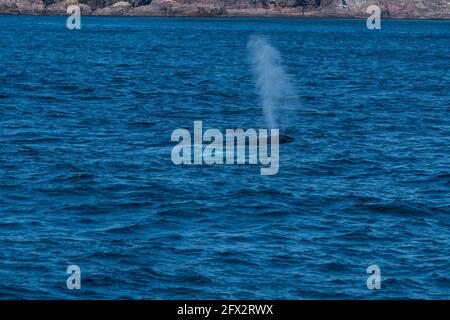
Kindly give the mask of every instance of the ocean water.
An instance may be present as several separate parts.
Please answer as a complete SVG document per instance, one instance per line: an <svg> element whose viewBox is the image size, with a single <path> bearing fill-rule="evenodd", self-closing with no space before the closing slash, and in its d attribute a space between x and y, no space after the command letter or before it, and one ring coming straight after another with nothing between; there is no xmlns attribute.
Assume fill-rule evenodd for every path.
<svg viewBox="0 0 450 320"><path fill-rule="evenodd" d="M82 17L82 30L67 30L65 17L0 17L0 298L51 299L219 299L449 299L450 291L450 21L382 21L382 30L368 30L363 20L97 18ZM193 129L193 120L202 120L204 128L259 128L265 125L259 94L255 87L247 45L251 36L262 36L279 52L298 100L289 114L279 114L286 125L285 130L295 141L281 146L279 174L262 177L259 165L174 165L171 160L171 133L178 128ZM81 267L81 290L66 289L66 267L73 264ZM381 268L381 290L368 290L366 267L375 264Z"/></svg>

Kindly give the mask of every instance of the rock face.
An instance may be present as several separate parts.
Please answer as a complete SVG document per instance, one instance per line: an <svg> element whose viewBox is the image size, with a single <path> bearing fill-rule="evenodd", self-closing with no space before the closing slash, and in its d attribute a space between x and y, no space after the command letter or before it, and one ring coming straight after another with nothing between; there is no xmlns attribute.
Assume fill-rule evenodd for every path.
<svg viewBox="0 0 450 320"><path fill-rule="evenodd" d="M387 18L449 19L450 19L450 0L127 0L0 0L0 14L66 15L66 8L73 4L79 4L83 15L124 15L175 16L229 17L241 17L245 16L258 17L367 17L366 9L373 4L380 6L383 16Z"/></svg>

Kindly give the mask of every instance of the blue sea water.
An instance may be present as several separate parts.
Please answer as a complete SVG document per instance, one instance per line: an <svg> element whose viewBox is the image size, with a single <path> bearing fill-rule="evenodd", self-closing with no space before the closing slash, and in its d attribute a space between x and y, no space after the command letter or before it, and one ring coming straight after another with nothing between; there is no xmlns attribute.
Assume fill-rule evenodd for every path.
<svg viewBox="0 0 450 320"><path fill-rule="evenodd" d="M450 21L382 21L382 30L367 30L365 20L226 19L101 18L82 17L82 30L67 30L65 17L0 17L0 298L53 299L143 298L150 299L393 299L448 299L450 295ZM259 165L174 165L171 160L171 132L178 128L193 129L193 120L202 120L205 128L258 128L264 126L260 100L255 88L246 44L253 35L264 35L280 52L298 98L298 105L289 115L289 133L296 141L280 146L280 170L276 176L261 176ZM81 290L66 289L66 268L73 263L81 267ZM368 290L366 267L375 264L381 268L381 290Z"/></svg>

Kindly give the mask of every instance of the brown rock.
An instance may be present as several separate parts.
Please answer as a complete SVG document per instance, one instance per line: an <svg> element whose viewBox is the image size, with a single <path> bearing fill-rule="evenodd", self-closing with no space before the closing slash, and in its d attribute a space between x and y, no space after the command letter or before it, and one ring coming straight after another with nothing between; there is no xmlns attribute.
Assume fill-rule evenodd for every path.
<svg viewBox="0 0 450 320"><path fill-rule="evenodd" d="M47 5L46 10L46 14L51 15L67 15L67 9L69 6L74 4L79 6L81 10L81 15L89 15L92 13L92 9L89 5L83 4L78 3L78 1L70 0L64 0L66 1L61 1L57 2Z"/></svg>
<svg viewBox="0 0 450 320"><path fill-rule="evenodd" d="M64 6L71 2L81 2L82 14L105 15L140 15L163 16L197 16L220 17L234 16L277 17L368 17L366 10L369 5L375 4L380 6L384 17L397 18L419 18L450 19L450 0L127 0L69 0L65 1L51 0L0 0L0 13L19 14L66 14Z"/></svg>

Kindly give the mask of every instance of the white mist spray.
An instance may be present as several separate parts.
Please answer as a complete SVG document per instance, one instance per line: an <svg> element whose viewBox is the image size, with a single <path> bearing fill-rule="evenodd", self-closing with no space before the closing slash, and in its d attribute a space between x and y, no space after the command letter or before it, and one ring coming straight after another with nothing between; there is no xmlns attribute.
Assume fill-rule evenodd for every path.
<svg viewBox="0 0 450 320"><path fill-rule="evenodd" d="M282 129L287 126L287 122L289 118L288 113L296 103L297 98L289 77L285 70L280 53L264 38L254 36L249 39L248 46L254 74L256 81L256 86L260 96L266 123L269 129L276 128Z"/></svg>

